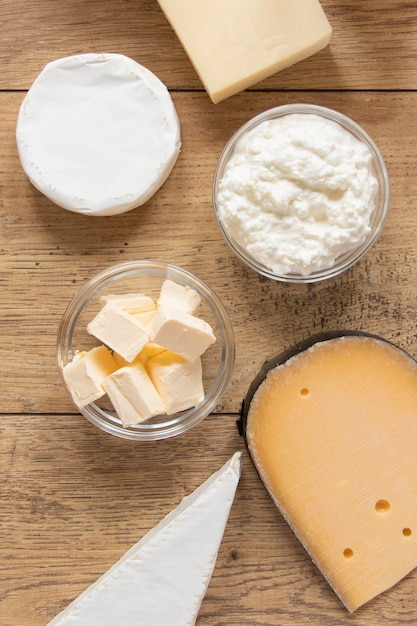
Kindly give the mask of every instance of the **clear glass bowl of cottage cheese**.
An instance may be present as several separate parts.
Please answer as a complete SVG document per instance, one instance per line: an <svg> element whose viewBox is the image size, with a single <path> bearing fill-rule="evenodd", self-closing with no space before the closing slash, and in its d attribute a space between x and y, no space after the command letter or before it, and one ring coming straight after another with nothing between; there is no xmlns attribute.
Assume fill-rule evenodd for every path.
<svg viewBox="0 0 417 626"><path fill-rule="evenodd" d="M64 313L58 330L57 345L57 364L62 381L79 412L90 422L105 432L121 438L139 441L151 441L169 438L183 433L198 424L213 411L223 396L231 380L235 357L235 343L232 325L228 314L220 299L210 286L193 273L176 265L156 260L141 259L122 263L109 267L87 281L72 298ZM106 342L88 331L89 325L104 309L109 300L119 304L132 298L138 308L138 301L151 299L158 306L162 285L168 282L171 286L169 309L176 304L173 298L177 298L178 292L184 293L195 308L192 315L198 318L211 328L215 338L200 356L202 392L197 404L186 409L173 412L157 414L141 422L126 426L106 393L82 406L75 399L74 392L81 391L86 399L91 390L91 385L86 383L83 371L77 370L69 382L63 370L87 353L92 355L97 348L101 350ZM179 395L179 388L186 392L196 380L187 366L182 385L171 368L167 370L169 376L173 377L174 394ZM91 360L86 368L94 375L103 364ZM117 342L124 333L117 329L113 333ZM192 347L199 341L199 337L191 336ZM111 356L116 357L115 351L110 347ZM136 313L145 324L142 314ZM112 358L107 353L106 362ZM118 365L127 365L123 360ZM129 392L128 400L134 397ZM173 398L174 403L182 398Z"/></svg>
<svg viewBox="0 0 417 626"><path fill-rule="evenodd" d="M292 283L311 283L337 276L358 262L374 244L383 229L389 206L389 177L383 157L372 138L355 122L339 112L320 106L304 104L291 104L270 109L250 120L233 135L224 148L215 170L213 184L213 208L218 227L226 242L239 259L259 274L275 280Z"/></svg>

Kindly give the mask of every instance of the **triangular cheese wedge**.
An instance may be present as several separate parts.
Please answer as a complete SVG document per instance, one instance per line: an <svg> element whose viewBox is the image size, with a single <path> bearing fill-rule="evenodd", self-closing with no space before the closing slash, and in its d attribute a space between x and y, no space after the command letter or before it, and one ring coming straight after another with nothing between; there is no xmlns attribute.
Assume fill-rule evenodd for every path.
<svg viewBox="0 0 417 626"><path fill-rule="evenodd" d="M49 623L49 626L171 626L186 626L195 624L198 613L212 574L241 472L241 453L237 452L227 463L181 503L101 577Z"/></svg>

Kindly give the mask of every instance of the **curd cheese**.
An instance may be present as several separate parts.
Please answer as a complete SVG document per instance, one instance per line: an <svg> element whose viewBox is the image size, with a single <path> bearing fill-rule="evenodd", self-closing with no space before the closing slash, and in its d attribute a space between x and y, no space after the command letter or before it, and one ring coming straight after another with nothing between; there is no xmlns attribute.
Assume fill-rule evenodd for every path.
<svg viewBox="0 0 417 626"><path fill-rule="evenodd" d="M298 274L303 276L331 267L339 256L361 245L369 232L379 183L372 172L372 154L367 145L337 123L314 114L296 113L262 122L241 138L225 168L218 190L218 205L219 219L229 236L256 261L278 275Z"/></svg>

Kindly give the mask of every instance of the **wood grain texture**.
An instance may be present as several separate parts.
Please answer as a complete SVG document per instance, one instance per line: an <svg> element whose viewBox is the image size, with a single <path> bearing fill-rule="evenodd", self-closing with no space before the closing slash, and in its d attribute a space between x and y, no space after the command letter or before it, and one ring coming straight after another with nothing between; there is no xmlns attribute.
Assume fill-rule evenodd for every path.
<svg viewBox="0 0 417 626"><path fill-rule="evenodd" d="M156 73L171 90L202 90L202 86L189 60L155 0L118 0L113 2L96 0L68 0L55 3L52 11L49 0L16 1L2 0L0 16L0 67L0 89L27 89L45 64L54 58L86 52L119 52L130 56ZM342 1L322 0L322 5L333 28L333 35L329 47L295 66L259 83L252 89L331 89L415 89L417 85L417 70L415 62L417 51L417 39L415 29L417 6L414 0L395 2L391 0L349 0Z"/></svg>
<svg viewBox="0 0 417 626"><path fill-rule="evenodd" d="M223 300L232 319L237 343L236 365L233 381L218 410L237 412L249 384L264 360L295 342L320 331L348 328L371 331L394 340L417 357L415 295L417 287L417 269L415 240L417 183L410 170L410 164L417 162L417 121L415 115L417 97L414 92L335 92L327 93L303 92L301 101L325 105L342 111L360 123L375 138L386 160L391 180L391 208L384 231L376 245L358 265L336 279L313 285L284 285L263 279L243 266L228 249L216 227L211 207L211 187L214 168L222 148L233 131L252 116L272 106L301 100L298 92L242 94L239 101L231 99L216 107L207 108L204 93L175 93L174 99L182 125L182 152L173 172L161 190L143 207L117 217L91 218L71 213L53 205L29 183L19 165L14 135L15 119L22 98L20 94L0 94L0 102L6 113L6 128L1 137L0 167L7 182L0 199L0 244L2 252L1 283L10 296L0 302L4 341L0 347L0 374L7 383L3 396L3 409L7 412L69 412L72 406L61 386L55 362L55 345L58 326L66 305L81 285L98 271L121 261L139 258L155 258L176 263L196 273L209 283Z"/></svg>
<svg viewBox="0 0 417 626"><path fill-rule="evenodd" d="M142 446L107 436L95 429L79 416L3 416L1 428L1 460L4 466L0 515L0 606L3 626L42 626L90 584L185 497L214 472L237 450L243 449L243 472L210 585L199 615L198 626L235 625L272 625L363 626L411 624L408 617L414 606L413 598L416 582L416 572L352 616L346 612L280 516L264 490L239 438L234 415L221 415L210 418L180 438Z"/></svg>
<svg viewBox="0 0 417 626"><path fill-rule="evenodd" d="M335 31L328 49L218 105L212 105L190 63L155 0L69 0L65 2L0 0L0 326L0 474L0 622L2 626L43 626L234 453L244 445L235 426L241 402L253 377L265 360L296 342L323 330L356 329L378 333L417 356L417 222L416 203L417 121L417 6L414 1L370 0L321 1ZM79 287L96 272L117 262L139 258L154 258L174 262L198 274L216 290L230 313L236 336L236 365L231 385L213 415L191 431L174 440L137 445L99 432L75 411L61 385L55 362L56 333L64 308ZM269 107L292 102L308 102L335 108L356 120L374 137L386 161L391 179L391 208L383 233L373 249L353 268L336 279L313 285L284 285L261 278L237 261L221 238L212 215L211 186L215 164L226 141L242 123ZM20 167L15 141L16 116L26 91L46 62L64 55L94 51L112 51L129 55L156 73L169 86L182 124L182 153L169 179L146 206L114 218L88 218L59 209L33 188ZM267 495L245 451L243 473L210 586L201 608L197 626L401 626L415 624L417 575L414 571L402 582L350 616L311 562Z"/></svg>

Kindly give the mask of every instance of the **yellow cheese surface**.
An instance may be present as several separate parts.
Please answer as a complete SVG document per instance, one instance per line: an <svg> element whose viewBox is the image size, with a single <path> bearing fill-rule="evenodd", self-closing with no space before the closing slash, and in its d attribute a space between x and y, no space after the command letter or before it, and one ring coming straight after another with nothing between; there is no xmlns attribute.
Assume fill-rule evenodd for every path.
<svg viewBox="0 0 417 626"><path fill-rule="evenodd" d="M417 365L407 354L389 343L370 337L345 336L318 343L270 371L253 396L248 412L246 433L249 450L263 482L282 513L314 561L347 608L352 611L398 582L417 565Z"/></svg>
<svg viewBox="0 0 417 626"><path fill-rule="evenodd" d="M216 103L317 52L328 44L331 34L331 28L318 0L157 0L187 53L212 101Z"/></svg>

